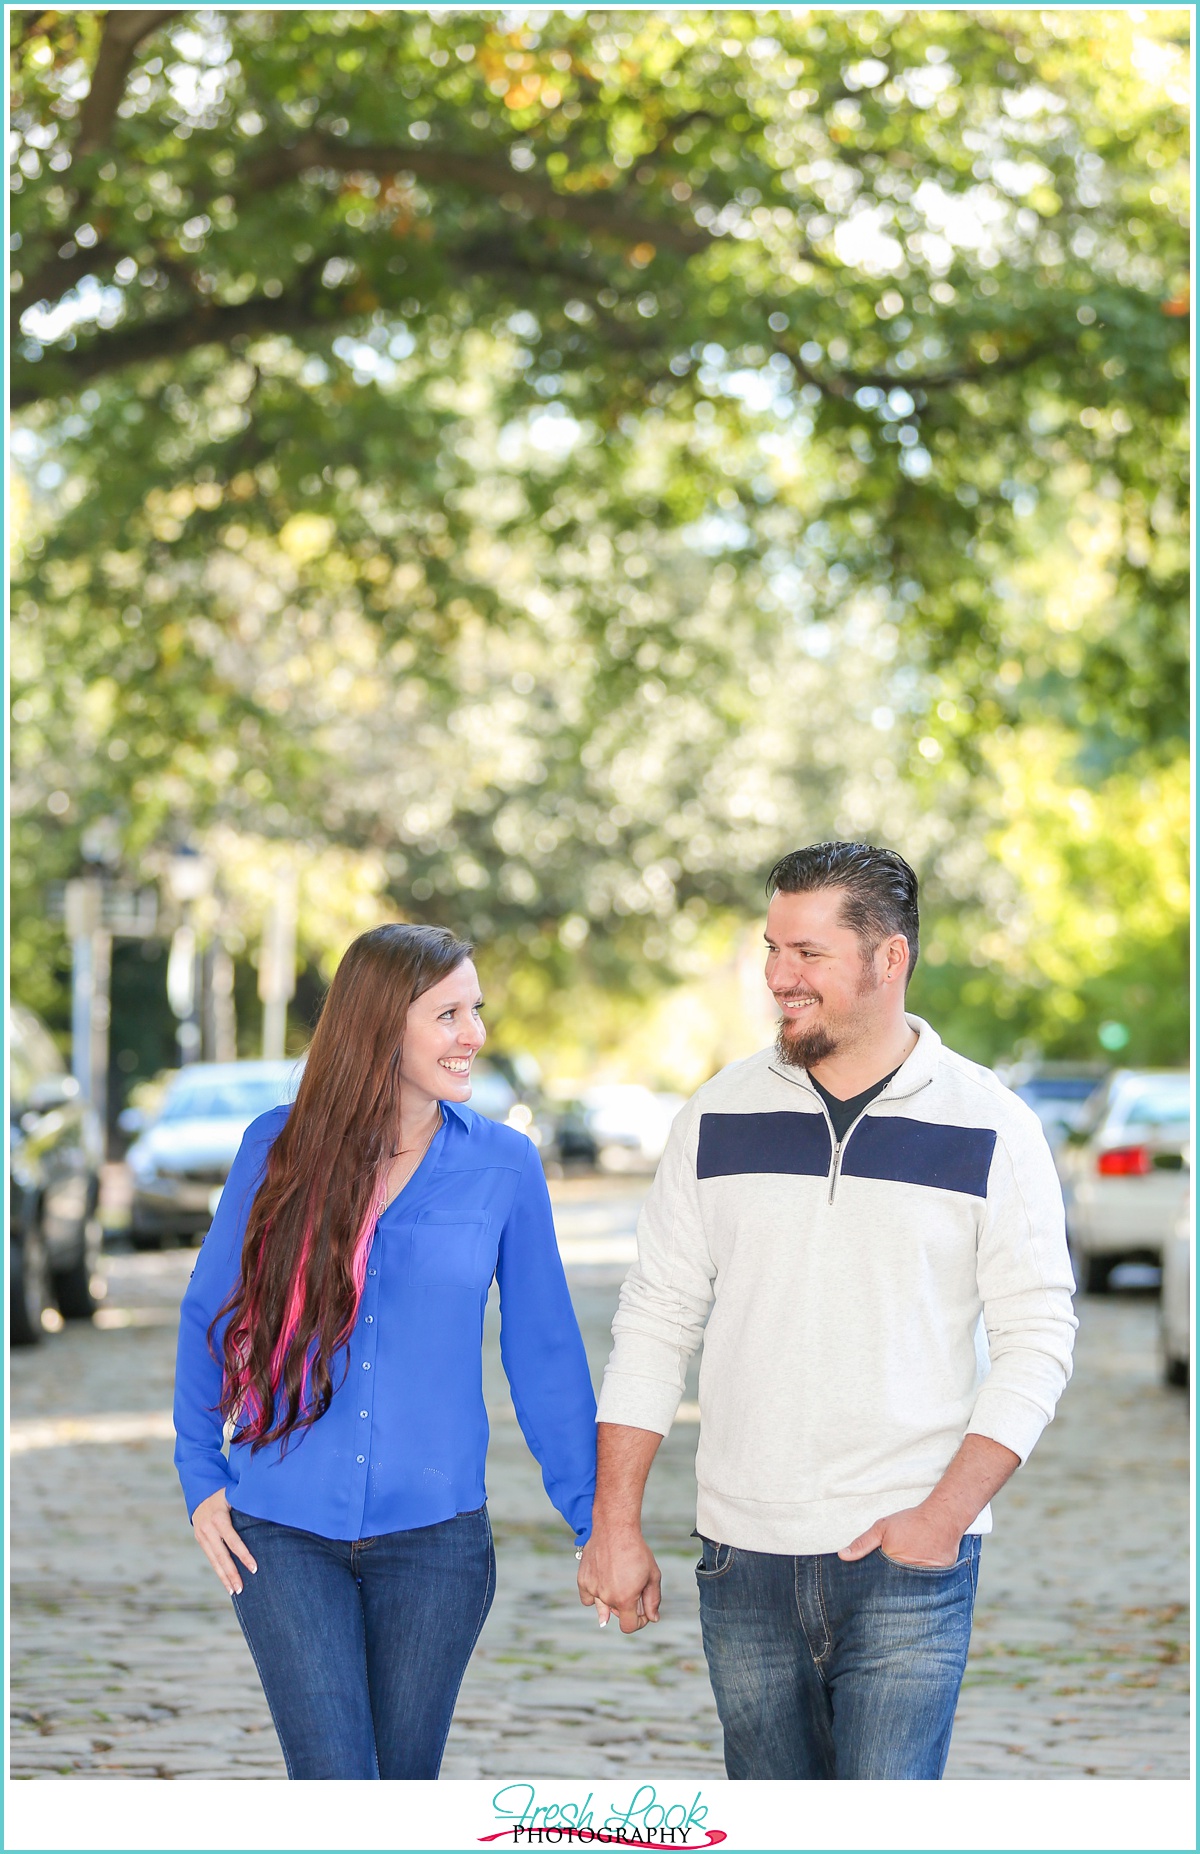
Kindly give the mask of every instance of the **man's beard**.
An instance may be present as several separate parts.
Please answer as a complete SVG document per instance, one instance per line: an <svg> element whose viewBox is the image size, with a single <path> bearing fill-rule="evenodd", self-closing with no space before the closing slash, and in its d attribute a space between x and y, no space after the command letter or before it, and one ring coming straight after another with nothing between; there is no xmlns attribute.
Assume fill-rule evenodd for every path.
<svg viewBox="0 0 1200 1854"><path fill-rule="evenodd" d="M779 1026L776 1042L778 1057L785 1065L808 1069L830 1058L839 1048L838 1039L825 1027L792 1025L785 1016Z"/></svg>
<svg viewBox="0 0 1200 1854"><path fill-rule="evenodd" d="M786 1065L809 1069L825 1061L856 1040L856 1032L861 1030L866 1020L865 1014L852 1009L843 1013L836 1021L836 1029L825 1025L809 1026L783 1016L777 1032L776 1048L780 1061ZM872 970L865 968L858 990L859 996L866 997L879 989ZM824 1003L821 994L809 993L813 998L818 1009Z"/></svg>

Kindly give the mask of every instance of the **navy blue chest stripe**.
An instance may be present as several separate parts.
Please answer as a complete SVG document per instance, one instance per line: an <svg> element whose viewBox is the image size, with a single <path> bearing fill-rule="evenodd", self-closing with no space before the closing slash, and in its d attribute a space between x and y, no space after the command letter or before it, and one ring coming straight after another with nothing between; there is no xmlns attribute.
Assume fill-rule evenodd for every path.
<svg viewBox="0 0 1200 1854"><path fill-rule="evenodd" d="M989 1173L997 1135L993 1129L955 1126L900 1117L868 1115L861 1121L845 1147L840 1173L844 1175L931 1187L986 1198Z"/></svg>
<svg viewBox="0 0 1200 1854"><path fill-rule="evenodd" d="M822 1113L777 1112L744 1114L706 1113L701 1116L697 1165L698 1178L760 1173L819 1176L828 1174L832 1153L827 1120Z"/></svg>
<svg viewBox="0 0 1200 1854"><path fill-rule="evenodd" d="M935 1188L986 1198L988 1177L996 1140L994 1129L953 1126L894 1116L868 1116L859 1121L842 1154L841 1175ZM750 1114L707 1113L701 1116L697 1164L697 1178L761 1174L826 1177L833 1159L828 1124L823 1114L778 1112Z"/></svg>

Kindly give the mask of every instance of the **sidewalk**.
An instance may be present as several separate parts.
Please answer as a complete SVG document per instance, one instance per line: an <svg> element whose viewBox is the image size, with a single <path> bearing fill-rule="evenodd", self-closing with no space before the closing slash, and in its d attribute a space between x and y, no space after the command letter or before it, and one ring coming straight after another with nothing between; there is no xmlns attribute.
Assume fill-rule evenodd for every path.
<svg viewBox="0 0 1200 1854"><path fill-rule="evenodd" d="M173 1252L110 1258L110 1293L95 1328L70 1327L12 1362L12 1773L14 1777L283 1778L283 1765L263 1699L230 1605L191 1538L173 1470L165 1414L170 1408L175 1312L193 1257ZM1129 1295L1081 1301L1076 1373L1057 1418L1026 1467L995 1503L997 1533L985 1543L975 1633L947 1777L956 1778L1179 1778L1188 1776L1188 1400L1158 1384L1153 1300ZM646 1526L664 1572L663 1622L626 1639L577 1603L572 1538L549 1504L512 1414L498 1358L495 1307L489 1308L485 1385L494 1424L488 1486L499 1561L498 1597L465 1682L442 1773L446 1776L720 1777L720 1734L701 1654L694 1580L694 1418L677 1423L650 1476ZM564 1256L597 1380L644 1180L569 1181L554 1187Z"/></svg>

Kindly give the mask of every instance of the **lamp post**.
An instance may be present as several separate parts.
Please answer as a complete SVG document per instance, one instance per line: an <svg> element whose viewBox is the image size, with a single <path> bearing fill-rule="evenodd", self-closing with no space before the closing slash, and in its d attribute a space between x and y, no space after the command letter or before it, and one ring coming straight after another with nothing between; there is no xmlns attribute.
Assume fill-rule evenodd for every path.
<svg viewBox="0 0 1200 1854"><path fill-rule="evenodd" d="M60 886L55 884L47 896L49 918L63 920L72 948L72 1072L79 1085L81 1097L94 1108L107 1134L108 1072L111 1008L112 947L114 938L145 939L156 931L159 902L154 888L135 888L115 874L121 858L121 830L118 818L102 817L89 824L81 839L82 872Z"/></svg>
<svg viewBox="0 0 1200 1854"><path fill-rule="evenodd" d="M297 882L295 870L285 866L279 871L275 892L265 918L259 965L258 988L263 1005L263 1058L280 1061L285 1055L287 1005L295 991Z"/></svg>
<svg viewBox="0 0 1200 1854"><path fill-rule="evenodd" d="M204 960L203 1013L203 1043L205 1058L220 1063L235 1062L237 1055L236 1016L234 998L234 962L219 933L214 935Z"/></svg>
<svg viewBox="0 0 1200 1854"><path fill-rule="evenodd" d="M171 940L167 972L168 1001L178 1021L177 1035L180 1067L201 1059L202 1033L200 1019L200 987L198 981L197 939L193 920L194 904L210 892L214 873L211 861L192 846L183 845L171 856L167 871L168 889L181 910L181 920Z"/></svg>
<svg viewBox="0 0 1200 1854"><path fill-rule="evenodd" d="M84 874L66 883L63 913L72 951L72 1070L82 1097L92 1105L105 1124L110 1008L111 936L104 926L104 877L99 867L87 866Z"/></svg>
<svg viewBox="0 0 1200 1854"><path fill-rule="evenodd" d="M120 827L116 818L101 817L88 826L81 838L82 874L65 884L62 912L72 948L72 1070L83 1098L94 1107L102 1126L106 1126L112 933L105 896L112 883L112 871L121 856Z"/></svg>

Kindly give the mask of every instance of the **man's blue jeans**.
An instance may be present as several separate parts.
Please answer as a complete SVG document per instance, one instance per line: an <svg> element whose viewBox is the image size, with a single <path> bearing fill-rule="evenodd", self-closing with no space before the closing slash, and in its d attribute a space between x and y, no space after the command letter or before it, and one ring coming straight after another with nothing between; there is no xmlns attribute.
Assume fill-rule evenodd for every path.
<svg viewBox="0 0 1200 1854"><path fill-rule="evenodd" d="M958 1563L945 1571L905 1566L876 1551L853 1563L832 1554L793 1556L759 1553L702 1539L703 1555L697 1568L703 1641L723 1734L727 1776L742 1780L938 1779L944 1770L969 1641L978 1572L980 1537L968 1534L961 1542Z"/></svg>
<svg viewBox="0 0 1200 1854"><path fill-rule="evenodd" d="M495 1560L486 1506L438 1524L356 1541L337 1541L233 1510L230 1517L258 1564L257 1574L242 1569L243 1592L233 1603L257 1668L282 1748L288 1776L295 1779L436 1779L459 1687L494 1596Z"/></svg>

